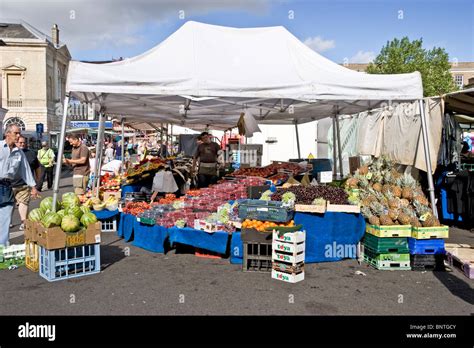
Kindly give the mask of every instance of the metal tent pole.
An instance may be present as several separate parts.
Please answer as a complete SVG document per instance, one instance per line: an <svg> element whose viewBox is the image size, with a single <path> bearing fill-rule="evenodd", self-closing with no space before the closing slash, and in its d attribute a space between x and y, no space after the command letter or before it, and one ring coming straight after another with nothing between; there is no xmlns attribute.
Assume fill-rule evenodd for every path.
<svg viewBox="0 0 474 348"><path fill-rule="evenodd" d="M69 100L69 95L67 92L64 101L63 115L61 127L61 131L59 140L59 144L54 182L53 192L53 211L56 211L56 204L58 200L59 188L60 179L62 166L62 162L64 151L64 147L67 121Z"/></svg>
<svg viewBox="0 0 474 348"><path fill-rule="evenodd" d="M333 149L333 177L335 180L337 173L337 165L336 146L336 126L335 117L332 118L333 135L333 139L332 143Z"/></svg>
<svg viewBox="0 0 474 348"><path fill-rule="evenodd" d="M426 123L426 119L423 99L420 99L419 102L421 122L424 149L427 173L428 183L428 189L433 212L433 214L438 218L438 214L435 202L434 186L432 174L431 159L429 148L429 143L428 132Z"/></svg>
<svg viewBox="0 0 474 348"><path fill-rule="evenodd" d="M300 146L299 135L298 127L296 119L294 122L296 135L297 141L298 158L299 160L301 157Z"/></svg>
<svg viewBox="0 0 474 348"><path fill-rule="evenodd" d="M339 119L337 112L336 113L335 117L336 125L337 140L339 159L339 165L340 179L344 178L343 177L343 173L342 154L341 140L340 136Z"/></svg>
<svg viewBox="0 0 474 348"><path fill-rule="evenodd" d="M93 189L93 191L97 184L97 192L93 193L94 196L98 195L98 188L100 184L100 166L102 155L102 149L104 133L105 118L105 114L102 112L99 116L99 123L97 140L96 149L96 164L94 172L94 174ZM123 146L123 139L122 141L122 148Z"/></svg>
<svg viewBox="0 0 474 348"><path fill-rule="evenodd" d="M123 176L124 171L125 163L124 153L125 155L124 148L124 126L125 120L123 117L121 120L121 138L122 142L121 153L122 151L121 158L122 162L121 169L121 173Z"/></svg>

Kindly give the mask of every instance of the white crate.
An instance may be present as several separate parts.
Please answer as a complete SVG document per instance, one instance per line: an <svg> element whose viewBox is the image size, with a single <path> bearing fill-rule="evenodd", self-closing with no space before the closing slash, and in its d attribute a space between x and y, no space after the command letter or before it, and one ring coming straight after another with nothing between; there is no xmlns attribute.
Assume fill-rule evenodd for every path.
<svg viewBox="0 0 474 348"><path fill-rule="evenodd" d="M277 251L278 252L297 253L304 252L305 250L305 242L303 242L298 244L294 243L290 243L275 241L277 242L273 242L273 250Z"/></svg>
<svg viewBox="0 0 474 348"><path fill-rule="evenodd" d="M99 221L101 222L101 232L116 232L117 230L117 219L113 219Z"/></svg>
<svg viewBox="0 0 474 348"><path fill-rule="evenodd" d="M272 257L273 261L278 262L284 262L294 264L302 262L304 262L305 257L305 253L303 252L299 254L297 254L289 255L280 253L273 250Z"/></svg>
<svg viewBox="0 0 474 348"><path fill-rule="evenodd" d="M291 283L295 283L304 280L304 271L298 274L281 272L276 270L272 270L272 279L275 279Z"/></svg>
<svg viewBox="0 0 474 348"><path fill-rule="evenodd" d="M281 242L296 243L300 243L305 241L305 231L302 231L287 233L280 237L277 231L273 231L273 242L279 241Z"/></svg>

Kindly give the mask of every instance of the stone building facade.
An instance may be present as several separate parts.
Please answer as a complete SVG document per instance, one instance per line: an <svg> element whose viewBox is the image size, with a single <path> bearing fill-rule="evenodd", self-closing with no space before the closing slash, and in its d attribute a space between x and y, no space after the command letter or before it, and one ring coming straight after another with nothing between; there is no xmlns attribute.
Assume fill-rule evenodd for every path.
<svg viewBox="0 0 474 348"><path fill-rule="evenodd" d="M42 139L50 139L54 141L54 136L60 129L60 115L56 113L57 106L64 98L68 64L71 59L67 46L59 41L59 28L55 24L51 30L51 36L47 36L23 21L0 23L0 68L1 80L0 95L1 107L8 110L3 121L3 127L11 123L18 123L22 128L23 132L32 136L36 135L36 125L42 122L44 131Z"/></svg>

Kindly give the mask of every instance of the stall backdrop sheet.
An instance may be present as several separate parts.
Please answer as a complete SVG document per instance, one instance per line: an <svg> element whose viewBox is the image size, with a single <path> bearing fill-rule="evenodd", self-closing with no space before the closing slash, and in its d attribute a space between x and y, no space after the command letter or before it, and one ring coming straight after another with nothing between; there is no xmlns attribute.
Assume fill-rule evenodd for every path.
<svg viewBox="0 0 474 348"><path fill-rule="evenodd" d="M325 214L296 213L294 217L295 224L302 224L306 233L306 242L305 261L306 263L339 261L346 258L356 258L356 248L357 244L362 238L365 232L365 220L361 214L355 214L326 212ZM345 254L341 256L342 248Z"/></svg>
<svg viewBox="0 0 474 348"><path fill-rule="evenodd" d="M179 243L210 251L226 255L229 236L228 232L218 231L213 233L209 233L191 228L184 228L172 227L168 229L169 240L172 247L174 243Z"/></svg>
<svg viewBox="0 0 474 348"><path fill-rule="evenodd" d="M98 211L92 210L91 212L96 216L98 220L105 220L110 219L120 214L119 210L117 209L112 211L106 210Z"/></svg>
<svg viewBox="0 0 474 348"><path fill-rule="evenodd" d="M167 237L167 228L161 226L155 225L152 226L143 224L135 220L133 229L134 231L134 239L132 245L139 247L152 252L164 253L164 244Z"/></svg>

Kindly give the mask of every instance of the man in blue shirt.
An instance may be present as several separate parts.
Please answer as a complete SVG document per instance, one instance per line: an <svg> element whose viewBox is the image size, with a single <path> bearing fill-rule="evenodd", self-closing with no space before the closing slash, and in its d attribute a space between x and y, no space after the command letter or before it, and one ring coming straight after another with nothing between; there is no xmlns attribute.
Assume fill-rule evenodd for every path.
<svg viewBox="0 0 474 348"><path fill-rule="evenodd" d="M17 178L21 178L31 189L31 197L35 199L38 195L36 188L36 183L26 157L24 153L15 145L22 132L18 125L9 125L5 131L5 140L0 141L0 230L0 245L8 246L9 237L9 228L11 221L11 215L15 201L12 186L12 181Z"/></svg>

